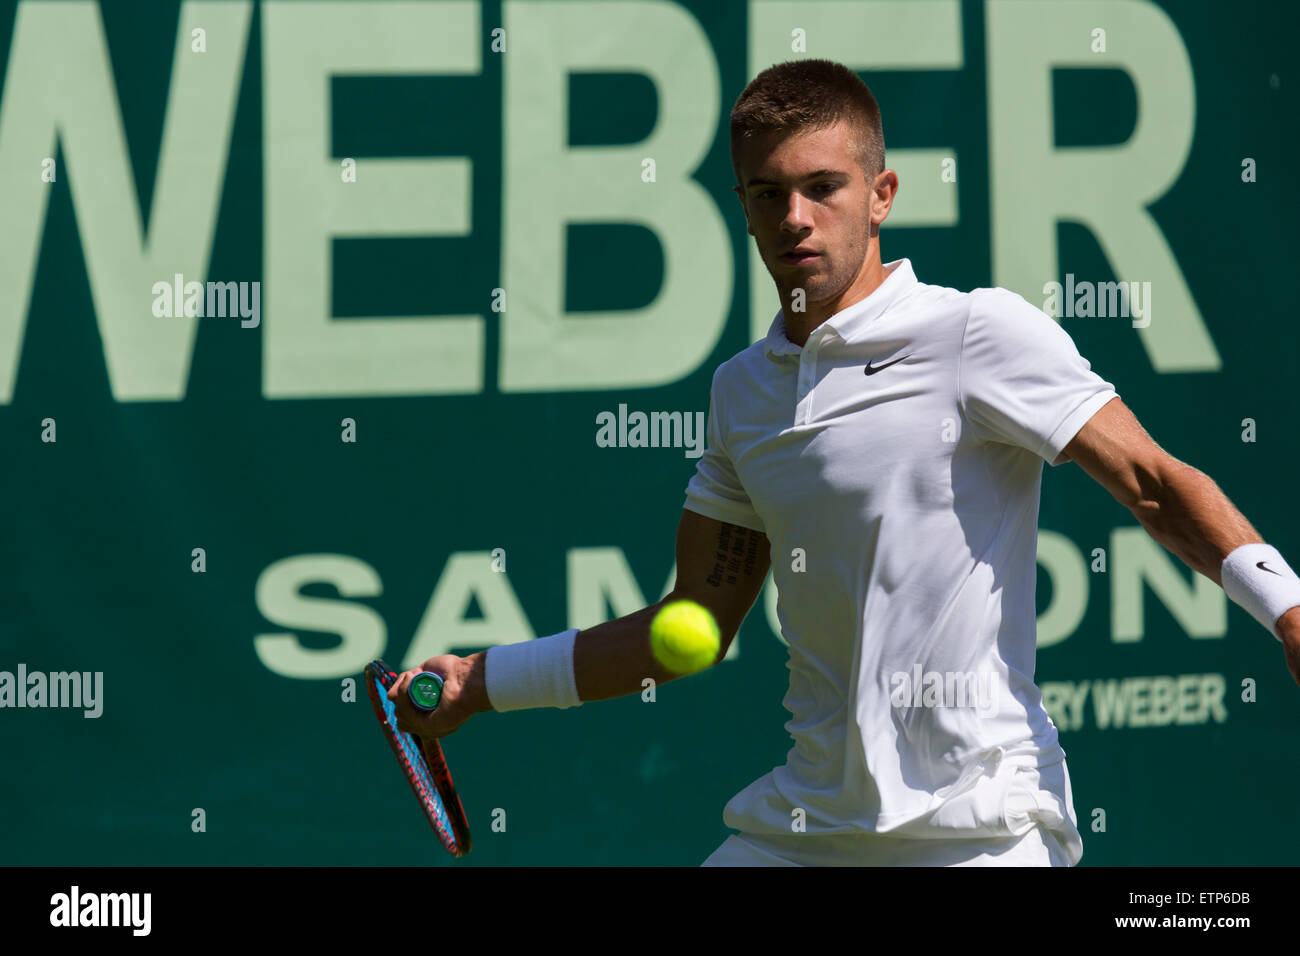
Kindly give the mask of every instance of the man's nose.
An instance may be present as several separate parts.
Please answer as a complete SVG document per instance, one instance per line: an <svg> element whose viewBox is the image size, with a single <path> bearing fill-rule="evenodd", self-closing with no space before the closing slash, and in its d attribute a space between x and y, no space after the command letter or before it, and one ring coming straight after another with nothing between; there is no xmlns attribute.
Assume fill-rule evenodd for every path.
<svg viewBox="0 0 1300 956"><path fill-rule="evenodd" d="M811 226L811 204L809 200L798 192L794 190L788 203L786 214L782 222L783 230L797 233Z"/></svg>

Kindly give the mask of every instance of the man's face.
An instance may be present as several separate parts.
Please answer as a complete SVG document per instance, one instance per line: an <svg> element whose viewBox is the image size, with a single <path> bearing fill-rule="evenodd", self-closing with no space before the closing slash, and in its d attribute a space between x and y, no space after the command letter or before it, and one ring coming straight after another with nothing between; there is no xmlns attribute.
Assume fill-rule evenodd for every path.
<svg viewBox="0 0 1300 956"><path fill-rule="evenodd" d="M843 121L825 129L795 133L771 133L753 140L742 156L739 168L744 188L735 187L746 212L749 234L754 236L763 261L782 293L803 288L808 301L821 301L841 293L852 284L864 264L871 234L871 190L851 145L849 125ZM794 248L809 249L816 255L803 257L790 253Z"/></svg>

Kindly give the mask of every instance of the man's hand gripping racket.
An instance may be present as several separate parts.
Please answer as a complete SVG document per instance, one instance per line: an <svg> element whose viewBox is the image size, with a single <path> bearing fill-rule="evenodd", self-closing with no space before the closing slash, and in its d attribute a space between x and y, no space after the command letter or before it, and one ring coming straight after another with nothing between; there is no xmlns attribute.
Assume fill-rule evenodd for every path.
<svg viewBox="0 0 1300 956"><path fill-rule="evenodd" d="M455 706L460 674L456 667L445 668L454 678L444 677L438 665L460 663L460 659L449 656L428 660L421 670L407 671L400 675L392 671L380 660L372 661L366 668L366 682L377 720L426 816L444 846L453 856L461 857L470 851L471 842L467 819L453 784L438 738L454 731L471 714L459 712ZM457 683L448 687L448 679Z"/></svg>

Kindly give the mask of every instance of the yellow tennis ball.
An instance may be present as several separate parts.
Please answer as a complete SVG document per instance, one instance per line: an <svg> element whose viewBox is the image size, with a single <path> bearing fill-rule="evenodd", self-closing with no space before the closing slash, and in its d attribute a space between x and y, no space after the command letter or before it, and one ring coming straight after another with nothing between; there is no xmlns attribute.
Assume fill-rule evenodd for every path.
<svg viewBox="0 0 1300 956"><path fill-rule="evenodd" d="M656 659L668 670L677 674L690 674L710 666L717 657L720 647L720 633L713 615L701 605L689 600L680 600L665 605L655 616L651 624L650 633L652 651Z"/></svg>

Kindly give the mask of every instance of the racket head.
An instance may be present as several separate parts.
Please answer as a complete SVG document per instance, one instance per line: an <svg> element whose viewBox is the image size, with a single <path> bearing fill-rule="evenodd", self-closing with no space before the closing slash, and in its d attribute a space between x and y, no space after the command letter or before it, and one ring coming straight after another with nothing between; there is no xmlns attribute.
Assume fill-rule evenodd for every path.
<svg viewBox="0 0 1300 956"><path fill-rule="evenodd" d="M388 698L387 693L399 677L379 659L367 665L365 677L371 702L385 738L392 749L427 819L444 847L456 858L469 853L471 843L468 822L456 791L439 742L435 740L426 742L412 735L398 730L395 706Z"/></svg>

